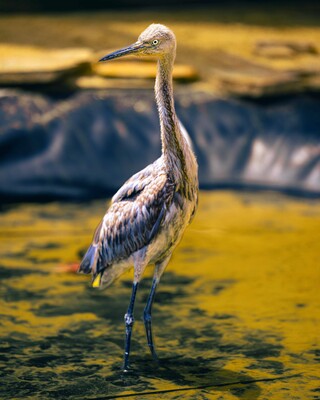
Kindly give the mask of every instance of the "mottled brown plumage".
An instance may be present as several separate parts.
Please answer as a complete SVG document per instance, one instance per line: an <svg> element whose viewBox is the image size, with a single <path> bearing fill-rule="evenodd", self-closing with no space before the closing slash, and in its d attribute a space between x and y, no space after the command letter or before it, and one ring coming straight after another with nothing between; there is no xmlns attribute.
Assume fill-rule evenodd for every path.
<svg viewBox="0 0 320 400"><path fill-rule="evenodd" d="M120 188L113 198L110 206L96 231L92 242L79 268L79 272L93 274L93 286L105 287L130 267L134 265L134 278L132 294L128 310L125 316L126 332L124 363L124 370L128 370L128 365L132 327L134 322L133 309L138 284L147 265L154 264L155 268L153 283L144 313L144 319L148 343L152 354L156 359L151 328L151 310L157 285L174 249L180 240L185 229L195 214L198 195L198 184L197 165L188 135L175 114L172 83L172 72L176 49L176 40L172 31L160 24L151 24L140 36L135 44L110 54L99 61L105 61L128 54L147 55L156 55L158 59L158 67L155 88L155 92L160 121L162 148L162 155L158 160L133 176Z"/></svg>

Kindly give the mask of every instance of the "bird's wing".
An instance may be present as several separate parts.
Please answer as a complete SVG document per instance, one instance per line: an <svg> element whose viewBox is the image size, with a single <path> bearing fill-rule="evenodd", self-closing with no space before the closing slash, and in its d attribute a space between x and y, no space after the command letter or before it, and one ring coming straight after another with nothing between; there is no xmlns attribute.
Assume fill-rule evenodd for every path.
<svg viewBox="0 0 320 400"><path fill-rule="evenodd" d="M100 237L103 242L102 249L103 257L107 263L120 259L126 258L138 250L149 244L159 229L165 211L171 203L174 191L174 185L168 180L166 175L162 174L154 177L154 179L143 185L139 185L135 191L123 197L121 201L113 202L103 220Z"/></svg>
<svg viewBox="0 0 320 400"><path fill-rule="evenodd" d="M157 162L158 164L158 159L157 161L135 174L123 184L123 185L115 194L112 199L112 203L118 202L127 199L134 199L144 188L146 186L151 183L154 178L155 173L158 169Z"/></svg>
<svg viewBox="0 0 320 400"><path fill-rule="evenodd" d="M93 242L83 260L78 271L86 273L92 272L95 275L107 266L127 258L131 255L149 244L160 228L165 212L169 207L172 201L175 190L175 185L170 181L165 173L157 173L154 169L154 173L148 173L140 183L135 180L130 179L119 191L113 199L112 203L96 231Z"/></svg>

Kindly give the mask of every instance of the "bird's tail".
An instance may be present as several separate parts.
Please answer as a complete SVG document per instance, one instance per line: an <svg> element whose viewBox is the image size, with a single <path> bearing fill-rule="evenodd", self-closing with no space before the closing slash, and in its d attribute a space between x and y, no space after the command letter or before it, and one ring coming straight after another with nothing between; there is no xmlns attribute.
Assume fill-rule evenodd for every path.
<svg viewBox="0 0 320 400"><path fill-rule="evenodd" d="M92 280L91 285L96 288L101 288L104 286L101 280L103 274L105 269L101 267L100 257L98 251L98 246L94 244L91 244L84 257L79 267L77 272L87 274L92 273Z"/></svg>
<svg viewBox="0 0 320 400"><path fill-rule="evenodd" d="M98 249L96 245L92 244L87 251L81 262L77 272L80 273L88 274L90 273L94 273L96 270L97 257L96 257Z"/></svg>

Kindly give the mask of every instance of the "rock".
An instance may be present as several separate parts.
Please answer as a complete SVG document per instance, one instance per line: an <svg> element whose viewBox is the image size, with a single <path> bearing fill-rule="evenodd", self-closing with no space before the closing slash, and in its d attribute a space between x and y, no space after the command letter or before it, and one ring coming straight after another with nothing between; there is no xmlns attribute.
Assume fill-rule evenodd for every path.
<svg viewBox="0 0 320 400"><path fill-rule="evenodd" d="M173 18L172 10L165 12L163 16L175 33L178 41L177 65L192 65L202 79L191 84L220 96L239 96L247 98L260 98L312 91L319 92L320 56L320 30L315 10L304 8L303 12L288 12L288 7L277 7L276 14L268 11L262 16L260 7L245 14L241 8L227 6L209 13L207 8L193 8ZM154 15L133 11L124 19L122 14L100 10L92 13L74 13L54 15L0 15L0 37L14 47L16 43L28 45L36 44L47 48L82 47L93 49L96 53L91 61L96 61L110 50L122 47L134 42L143 29L154 19ZM63 76L59 81L64 90L68 90L68 84L73 88L126 88L129 73L137 79L140 72L144 77L154 76L146 69L155 68L146 62L141 66L125 68L123 63L114 61L97 68L108 68L107 78L102 71L91 76L77 71L70 81ZM194 72L185 74L191 80L196 79ZM143 82L142 87L149 87L149 83ZM108 80L97 80L98 76ZM101 48L108 51L100 53ZM43 52L48 55L49 50Z"/></svg>
<svg viewBox="0 0 320 400"><path fill-rule="evenodd" d="M101 63L93 64L93 72L102 77L115 78L132 78L155 79L157 69L156 60L151 61L117 61L105 63ZM199 76L195 68L189 65L179 64L175 64L173 71L173 79L186 82L199 80Z"/></svg>
<svg viewBox="0 0 320 400"><path fill-rule="evenodd" d="M98 89L96 90L105 89L152 89L154 86L154 81L147 79L130 79L126 78L122 79L116 79L104 78L100 76L95 75L91 76L83 76L69 79L68 82L69 87L72 87L76 89Z"/></svg>
<svg viewBox="0 0 320 400"><path fill-rule="evenodd" d="M0 44L0 85L46 84L55 82L71 74L82 72L90 67L92 53L89 49L83 48L55 49L56 50L35 47Z"/></svg>
<svg viewBox="0 0 320 400"><path fill-rule="evenodd" d="M268 96L288 95L289 94L300 93L311 90L316 91L319 89L320 70L320 57L315 56L314 64L303 65L299 65L289 62L288 66L279 68L253 62L248 59L221 51L211 53L211 76L210 80L216 91L222 94L227 95L260 98Z"/></svg>
<svg viewBox="0 0 320 400"><path fill-rule="evenodd" d="M0 194L2 201L15 201L65 199L80 200L111 195L128 177L156 159L160 154L159 122L152 91L148 90L112 92L98 91L77 93L64 100L56 100L43 96L10 90L0 92L1 127L0 144ZM316 97L301 96L263 105L241 100L219 99L205 93L196 93L189 91L177 93L176 101L177 113L190 134L198 158L200 183L202 188L230 187L269 188L320 197L320 146L318 130L320 123L320 100Z"/></svg>
<svg viewBox="0 0 320 400"><path fill-rule="evenodd" d="M299 41L300 42L288 41L280 41L265 40L263 41L259 41L255 44L254 53L260 56L270 58L290 58L298 55L305 54L317 54L318 52L316 47L313 43L309 42L305 42Z"/></svg>

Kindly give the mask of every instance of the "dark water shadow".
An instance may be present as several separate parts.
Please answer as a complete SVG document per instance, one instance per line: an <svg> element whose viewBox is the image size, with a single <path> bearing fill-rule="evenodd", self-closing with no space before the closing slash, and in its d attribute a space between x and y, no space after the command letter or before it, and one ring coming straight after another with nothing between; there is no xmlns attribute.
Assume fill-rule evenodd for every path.
<svg viewBox="0 0 320 400"><path fill-rule="evenodd" d="M183 398L183 393L189 392L193 396L195 391L205 397L205 393L214 391L231 393L240 399L258 399L261 393L259 382L251 375L251 371L262 370L278 379L284 379L287 368L279 361L269 359L279 357L282 349L281 339L268 332L242 332L237 342L226 341L224 332L237 326L237 317L233 315L211 315L195 306L190 295L194 282L188 277L168 271L157 294L154 317L154 334L161 344L159 351L160 363L155 363L147 352L142 321L139 321L150 288L151 278L146 279L141 286L135 312L137 322L132 340L131 364L132 370L125 374L121 370L123 346L123 315L126 310L130 294L131 281L125 280L107 292L96 291L88 287L77 296L74 291L64 292L64 301L59 301L59 293L51 296L44 291L33 295L28 291L18 292L9 286L4 294L18 304L22 300L30 303L30 308L35 318L40 318L49 326L54 326L58 318L70 318L70 323L58 330L52 329L53 334L36 335L13 332L8 336L3 336L0 348L0 356L2 383L1 398L25 397L37 395L41 398L64 399L70 397L74 399L105 399L140 396L153 398L172 393L173 398ZM238 373L225 368L228 361L244 358L251 360L250 366ZM219 297L224 290L229 290L237 281L213 281L212 295ZM84 320L81 315L94 314L96 319ZM81 288L88 283L76 279L75 285ZM28 323L12 317L12 324ZM180 311L188 309L187 314Z"/></svg>
<svg viewBox="0 0 320 400"><path fill-rule="evenodd" d="M227 391L240 399L248 399L253 400L258 399L261 393L259 382L272 381L294 378L297 375L284 375L279 377L262 379L256 379L245 373L239 373L220 367L222 360L220 357L216 358L206 359L201 358L177 357L172 357L162 358L159 364L153 363L152 367L142 357L133 357L133 364L135 368L128 373L116 372L107 379L112 385L109 386L109 393L104 396L105 399L141 396L151 396L162 395L168 393L178 393L197 391L204 393L209 392L222 392ZM164 386L168 387L159 390L152 385L153 379L161 380ZM96 397L97 400L103 397ZM175 388L171 388L174 384Z"/></svg>

